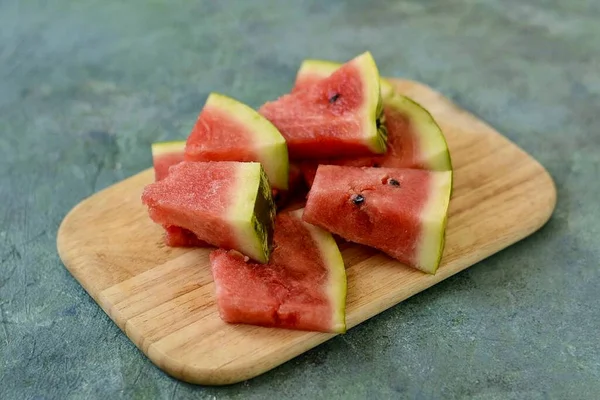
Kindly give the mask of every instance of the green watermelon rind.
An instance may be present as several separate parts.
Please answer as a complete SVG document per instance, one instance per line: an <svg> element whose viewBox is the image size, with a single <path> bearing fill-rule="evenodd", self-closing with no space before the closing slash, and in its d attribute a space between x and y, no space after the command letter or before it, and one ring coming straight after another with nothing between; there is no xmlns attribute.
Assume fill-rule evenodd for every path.
<svg viewBox="0 0 600 400"><path fill-rule="evenodd" d="M395 93L386 100L386 106L394 108L409 116L411 122L419 133L419 151L422 159L427 160L424 166L425 169L439 171L449 171L453 170L449 149L443 132L429 111L412 99L406 96Z"/></svg>
<svg viewBox="0 0 600 400"><path fill-rule="evenodd" d="M151 152L153 157L162 156L160 155L175 153L183 153L185 149L186 141L185 140L181 141L174 141L156 142L151 144Z"/></svg>
<svg viewBox="0 0 600 400"><path fill-rule="evenodd" d="M329 277L327 290L332 310L332 320L330 332L335 333L346 333L346 328L345 313L346 307L347 285L347 280L343 257L335 240L331 234L323 229L309 223L302 221L302 217L304 209L299 209L289 212L304 224L318 247L322 258L329 272Z"/></svg>
<svg viewBox="0 0 600 400"><path fill-rule="evenodd" d="M269 121L249 106L230 97L213 91L208 97L205 107L210 106L220 109L226 112L241 123L249 128L255 138L254 142L257 155L257 160L253 160L261 163L269 179L271 186L280 190L288 190L289 162L287 143L277 128Z"/></svg>
<svg viewBox="0 0 600 400"><path fill-rule="evenodd" d="M260 163L256 162L241 163L236 175L237 191L237 198L233 197L227 211L228 220L236 229L236 239L240 252L260 263L267 263L270 257L273 228L276 210L272 197L272 193L267 176Z"/></svg>
<svg viewBox="0 0 600 400"><path fill-rule="evenodd" d="M374 59L371 53L367 51L350 61L359 69L365 90L362 100L363 123L365 144L374 154L381 154L386 152L387 148L387 131L384 123L383 104L380 91L380 77L378 69Z"/></svg>
<svg viewBox="0 0 600 400"><path fill-rule="evenodd" d="M445 241L448 213L453 184L453 171L436 171L432 173L432 178L428 195L429 199L425 205L421 213L422 232L418 247L417 254L415 258L415 266L422 271L431 274L435 274L440 264L445 245Z"/></svg>

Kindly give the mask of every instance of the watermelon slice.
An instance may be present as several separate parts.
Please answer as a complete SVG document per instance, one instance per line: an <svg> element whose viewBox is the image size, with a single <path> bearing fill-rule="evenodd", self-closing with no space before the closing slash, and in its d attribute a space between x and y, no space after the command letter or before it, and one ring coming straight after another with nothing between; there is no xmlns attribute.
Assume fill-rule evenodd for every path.
<svg viewBox="0 0 600 400"><path fill-rule="evenodd" d="M387 136L384 125L380 91L379 73L371 54L367 52L346 63L330 76L320 81L281 97L275 101L264 104L258 111L276 126L287 140L290 157L294 159L332 157L346 155L359 155L380 154L385 152Z"/></svg>
<svg viewBox="0 0 600 400"><path fill-rule="evenodd" d="M221 317L225 322L251 324L263 326L337 333L345 332L346 275L341 254L332 236L327 232L302 221L302 209L291 212L280 213L276 216L274 239L274 250L268 264L258 264L248 261L236 251L214 250L210 256L211 266L216 288L217 303Z"/></svg>
<svg viewBox="0 0 600 400"><path fill-rule="evenodd" d="M329 164L338 165L401 168L414 168L443 171L452 169L450 155L443 133L429 112L409 98L396 93L392 84L381 78L385 121L388 135L387 152L380 156L322 159L299 164L305 180L310 187L319 164ZM300 90L307 85L313 84L328 77L339 68L340 64L325 61L313 60L306 60L302 64L297 74L296 82L294 90Z"/></svg>
<svg viewBox="0 0 600 400"><path fill-rule="evenodd" d="M155 180L158 181L166 177L170 167L184 160L185 141L172 141L170 142L159 142L151 144L151 149L155 176Z"/></svg>
<svg viewBox="0 0 600 400"><path fill-rule="evenodd" d="M298 71L292 93L318 82L331 75L343 65L335 62L320 60L314 60L308 59L303 61ZM390 82L383 78L380 78L380 90L382 99L384 100L392 95L395 91L393 86Z"/></svg>
<svg viewBox="0 0 600 400"><path fill-rule="evenodd" d="M246 105L226 96L211 92L187 140L185 151L185 161L240 161L244 162L255 161L261 163L273 188L283 190L288 189L288 157L286 141L274 125L251 108Z"/></svg>
<svg viewBox="0 0 600 400"><path fill-rule="evenodd" d="M452 184L452 173L448 171L429 171L413 169L367 168L327 165L320 165L309 194L303 217L307 222L321 227L348 240L370 246L381 250L405 264L431 274L435 273L439 265L444 245L445 229Z"/></svg>
<svg viewBox="0 0 600 400"><path fill-rule="evenodd" d="M188 162L184 161L170 168L168 177L150 184L144 190L142 197L143 203L148 206L150 216L153 221L164 226L175 226L187 229L195 234L197 238L215 246L227 249L235 249L261 263L267 263L269 256L275 210L267 177L259 163L224 162Z"/></svg>

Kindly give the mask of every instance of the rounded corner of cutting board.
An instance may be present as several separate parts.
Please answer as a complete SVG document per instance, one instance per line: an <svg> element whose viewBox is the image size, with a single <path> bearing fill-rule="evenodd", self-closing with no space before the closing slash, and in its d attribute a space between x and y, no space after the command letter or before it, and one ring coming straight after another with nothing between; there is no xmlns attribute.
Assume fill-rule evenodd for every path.
<svg viewBox="0 0 600 400"><path fill-rule="evenodd" d="M179 358L173 357L166 353L151 345L148 349L144 352L153 363L169 375L177 379L191 384L213 386L223 386L238 383L255 377L269 370L271 368L258 369L252 365L240 365L237 363L231 363L217 368L213 368L209 365L202 365Z"/></svg>

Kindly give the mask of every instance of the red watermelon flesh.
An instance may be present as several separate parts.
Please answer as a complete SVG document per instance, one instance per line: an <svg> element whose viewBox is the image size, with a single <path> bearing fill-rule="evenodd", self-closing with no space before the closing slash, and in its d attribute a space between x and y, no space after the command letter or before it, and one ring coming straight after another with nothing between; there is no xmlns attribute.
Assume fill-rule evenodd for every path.
<svg viewBox="0 0 600 400"><path fill-rule="evenodd" d="M271 196L271 191L264 171L259 163L223 162L188 162L184 161L170 168L168 177L146 186L142 195L142 201L148 208L151 219L162 226L177 226L193 232L197 238L217 247L237 250L253 259L263 263L268 261L272 236L272 228L275 211Z"/></svg>
<svg viewBox="0 0 600 400"><path fill-rule="evenodd" d="M452 173L448 171L429 171L413 169L378 168L365 168L329 165L321 165L318 169L315 179L309 194L303 217L305 221L323 228L348 240L379 249L403 263L426 272L433 274L438 268L444 244L445 228L452 183Z"/></svg>
<svg viewBox="0 0 600 400"><path fill-rule="evenodd" d="M184 160L185 141L174 141L170 142L161 142L153 143L151 146L155 176L155 180L158 181L164 178L168 175L169 168L173 165L176 165Z"/></svg>
<svg viewBox="0 0 600 400"><path fill-rule="evenodd" d="M201 240L192 232L184 228L176 226L164 226L165 232L164 241L167 246L174 247L209 247L209 244Z"/></svg>
<svg viewBox="0 0 600 400"><path fill-rule="evenodd" d="M386 147L386 134L383 126L379 77L379 73L371 54L367 52L346 63L330 76L312 85L308 85L302 89L281 97L275 101L264 104L258 111L277 127L287 141L290 158L298 159L330 157L348 155L364 155L385 153Z"/></svg>
<svg viewBox="0 0 600 400"><path fill-rule="evenodd" d="M302 221L302 210L277 214L275 223L274 248L269 264L257 264L247 260L239 253L220 249L213 251L210 256L212 272L215 281L217 302L221 318L227 323L240 323L292 329L339 333L345 331L346 276L342 257L336 244L331 235L323 230Z"/></svg>
<svg viewBox="0 0 600 400"><path fill-rule="evenodd" d="M251 108L246 105L226 96L211 92L187 140L185 151L185 161L233 161L248 162L253 161L260 162L265 170L272 187L281 190L288 190L288 160L287 145L282 135L271 123Z"/></svg>

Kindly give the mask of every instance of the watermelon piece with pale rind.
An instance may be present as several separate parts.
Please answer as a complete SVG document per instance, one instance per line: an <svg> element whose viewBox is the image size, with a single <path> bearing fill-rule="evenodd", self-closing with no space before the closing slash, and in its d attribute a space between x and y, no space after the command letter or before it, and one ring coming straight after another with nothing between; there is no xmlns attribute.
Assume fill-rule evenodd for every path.
<svg viewBox="0 0 600 400"><path fill-rule="evenodd" d="M321 227L350 241L377 248L403 263L431 274L435 273L439 265L444 245L445 231L448 207L452 188L452 173L448 171L430 171L413 169L367 168L327 165L320 165L313 184L309 193L303 217L305 221Z"/></svg>
<svg viewBox="0 0 600 400"><path fill-rule="evenodd" d="M215 283L217 303L221 317L225 321L231 323L241 323L272 327L338 333L345 332L346 277L342 256L333 238L328 232L302 221L302 210L277 214L274 235L274 249L268 264L257 264L249 261L235 251L215 250L210 255L211 268Z"/></svg>
<svg viewBox="0 0 600 400"><path fill-rule="evenodd" d="M185 161L235 161L248 162L253 161L261 163L273 188L285 191L288 187L288 154L286 141L274 125L250 107L236 100L218 93L211 93L208 98L187 140L185 148Z"/></svg>
<svg viewBox="0 0 600 400"><path fill-rule="evenodd" d="M379 72L371 54L367 52L343 65L327 78L281 97L275 101L265 103L258 111L271 121L279 130L287 141L290 158L296 159L359 155L381 154L385 152L387 138L384 125L380 91Z"/></svg>
<svg viewBox="0 0 600 400"><path fill-rule="evenodd" d="M443 133L429 112L419 104L409 98L396 93L392 85L384 79L381 79L382 94L384 107L385 123L388 135L387 150L385 154L378 156L323 159L299 163L306 182L310 187L319 164L400 168L414 168L443 171L452 170L450 155ZM326 78L339 68L340 64L327 61L313 60L305 60L298 71L294 90L299 90L304 86L312 84Z"/></svg>
<svg viewBox="0 0 600 400"><path fill-rule="evenodd" d="M320 60L308 59L303 61L297 73L292 93L318 82L331 75L343 65L335 62ZM384 100L392 95L395 91L393 86L390 82L383 78L380 78L380 91L382 99Z"/></svg>
<svg viewBox="0 0 600 400"><path fill-rule="evenodd" d="M176 165L184 160L185 141L172 141L168 142L160 142L152 143L151 148L155 176L155 180L158 181L164 178L168 175L169 168L173 165Z"/></svg>
<svg viewBox="0 0 600 400"><path fill-rule="evenodd" d="M259 163L225 162L188 162L184 161L170 168L168 176L160 181L152 183L146 186L142 195L142 201L148 208L151 219L160 225L181 227L194 233L198 239L215 246L227 249L234 249L261 263L267 263L269 256L275 210L267 177Z"/></svg>

